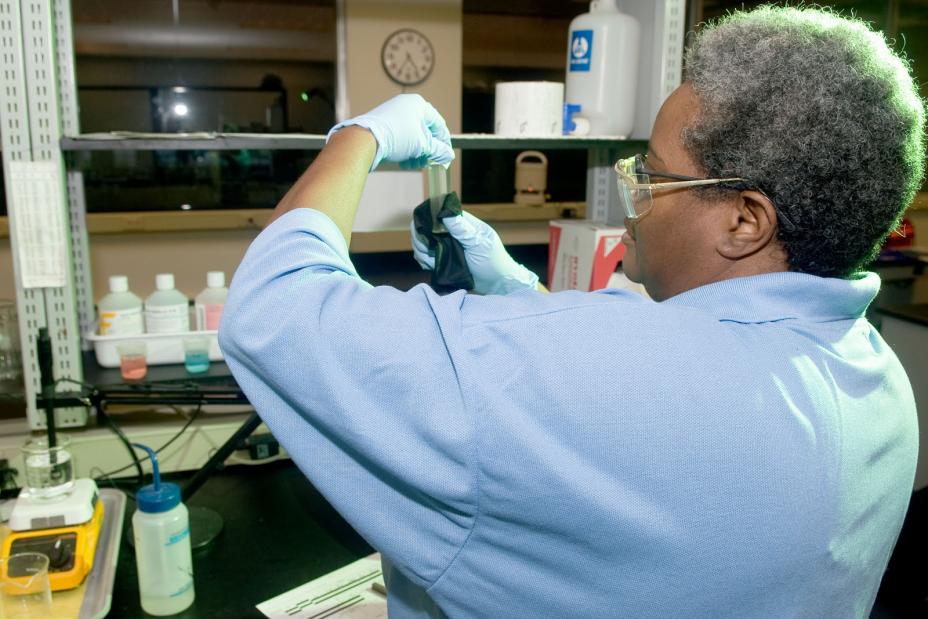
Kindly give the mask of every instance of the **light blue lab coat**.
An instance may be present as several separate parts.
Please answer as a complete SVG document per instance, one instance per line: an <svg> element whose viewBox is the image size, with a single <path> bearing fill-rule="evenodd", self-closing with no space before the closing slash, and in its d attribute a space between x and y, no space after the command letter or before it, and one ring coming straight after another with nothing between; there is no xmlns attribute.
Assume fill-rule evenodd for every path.
<svg viewBox="0 0 928 619"><path fill-rule="evenodd" d="M318 211L300 208L285 215L258 235L234 277L220 332L221 345L233 373L258 412L307 477L385 559L391 617L556 617L865 617L871 607L910 498L917 451L916 413L910 384L898 360L863 314L880 286L876 274L843 281L790 272L727 280L688 291L659 304L624 291L513 294L509 296L437 295L424 284L405 292L362 282L334 223Z"/></svg>

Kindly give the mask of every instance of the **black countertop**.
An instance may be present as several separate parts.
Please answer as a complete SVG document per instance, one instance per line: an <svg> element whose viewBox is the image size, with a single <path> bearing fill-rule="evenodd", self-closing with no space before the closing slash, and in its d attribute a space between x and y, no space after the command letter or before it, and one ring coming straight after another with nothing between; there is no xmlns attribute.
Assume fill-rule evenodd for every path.
<svg viewBox="0 0 928 619"><path fill-rule="evenodd" d="M208 507L220 513L224 520L224 529L218 538L208 546L194 551L193 558L196 600L192 606L175 617L186 618L230 618L262 617L255 605L374 552L311 485L293 463L288 460L257 466L232 466L210 478L187 505ZM125 529L115 580L110 617L122 618L146 617L140 607L134 549L126 540L131 534L130 522L136 505L129 499L127 506ZM118 487L134 492L136 484L119 481ZM182 485L186 476L166 476Z"/></svg>
<svg viewBox="0 0 928 619"><path fill-rule="evenodd" d="M122 378L119 368L104 368L97 363L93 352L83 352L84 382L96 386L127 384L166 383L176 383L195 382L199 384L216 384L235 385L235 381L227 365L221 361L214 361L210 363L207 372L199 374L188 374L183 364L149 365L145 378L140 381L127 381Z"/></svg>

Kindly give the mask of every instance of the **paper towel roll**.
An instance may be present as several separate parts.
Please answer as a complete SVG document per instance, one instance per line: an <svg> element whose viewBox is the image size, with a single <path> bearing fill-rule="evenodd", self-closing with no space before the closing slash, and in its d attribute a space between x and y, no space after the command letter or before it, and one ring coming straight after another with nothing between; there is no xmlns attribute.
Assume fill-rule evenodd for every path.
<svg viewBox="0 0 928 619"><path fill-rule="evenodd" d="M501 82L496 84L495 118L495 133L499 135L540 137L545 136L560 136L562 132L562 122L564 91L564 83L537 81L539 82Z"/></svg>

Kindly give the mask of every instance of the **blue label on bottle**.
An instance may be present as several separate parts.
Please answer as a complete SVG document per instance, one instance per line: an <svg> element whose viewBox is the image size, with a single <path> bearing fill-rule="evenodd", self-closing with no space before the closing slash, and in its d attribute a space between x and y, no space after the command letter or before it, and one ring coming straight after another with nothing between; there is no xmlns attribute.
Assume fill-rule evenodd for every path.
<svg viewBox="0 0 928 619"><path fill-rule="evenodd" d="M170 546L179 542L189 536L189 527L182 530L182 531L169 536L168 540L165 546Z"/></svg>
<svg viewBox="0 0 928 619"><path fill-rule="evenodd" d="M192 578L185 582L179 589L169 595L173 598L183 595L193 587L193 582Z"/></svg>
<svg viewBox="0 0 928 619"><path fill-rule="evenodd" d="M569 71L588 72L590 68L592 52L593 36L593 30L579 30L571 32L569 55Z"/></svg>

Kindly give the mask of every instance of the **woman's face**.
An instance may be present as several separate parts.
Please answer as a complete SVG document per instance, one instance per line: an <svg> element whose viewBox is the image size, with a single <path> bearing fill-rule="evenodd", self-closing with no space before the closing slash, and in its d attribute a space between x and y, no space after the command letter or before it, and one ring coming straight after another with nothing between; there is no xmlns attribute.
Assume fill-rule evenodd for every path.
<svg viewBox="0 0 928 619"><path fill-rule="evenodd" d="M712 258L717 223L711 203L699 198L693 189L681 189L653 192L653 208L638 220L625 220L627 231L622 239L627 249L623 262L623 270L630 280L643 284L652 298L659 301L705 283L705 262ZM655 120L646 160L647 168L656 171L698 177L702 174L684 148L682 137L683 130L689 123L696 111L696 98L689 83L684 83L665 101ZM658 183L665 179L652 176L652 183Z"/></svg>

